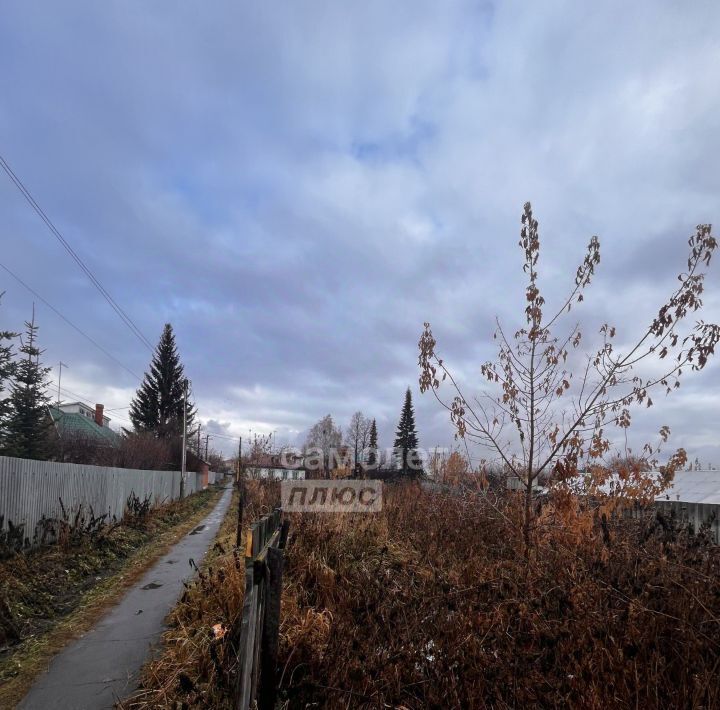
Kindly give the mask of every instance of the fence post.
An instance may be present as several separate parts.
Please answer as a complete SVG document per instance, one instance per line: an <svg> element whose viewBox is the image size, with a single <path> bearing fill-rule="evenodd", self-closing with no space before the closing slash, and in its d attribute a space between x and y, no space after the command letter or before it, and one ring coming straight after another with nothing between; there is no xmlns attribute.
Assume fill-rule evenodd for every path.
<svg viewBox="0 0 720 710"><path fill-rule="evenodd" d="M242 480L238 480L238 504L237 517L236 540L236 547L240 548L242 544L242 536L245 492Z"/></svg>
<svg viewBox="0 0 720 710"><path fill-rule="evenodd" d="M253 663L256 628L258 621L256 599L257 592L252 565L247 565L245 573L245 595L239 635L238 662L238 671L236 679L235 700L235 710L246 710L250 707L251 697Z"/></svg>
<svg viewBox="0 0 720 710"><path fill-rule="evenodd" d="M283 551L286 547L289 529L289 521L284 519L281 525L281 529L278 547Z"/></svg>
<svg viewBox="0 0 720 710"><path fill-rule="evenodd" d="M277 663L281 597L282 589L283 551L273 547L269 547L267 555L266 578L265 585L265 615L262 633L262 638L260 694L258 706L260 710L274 710L277 691Z"/></svg>
<svg viewBox="0 0 720 710"><path fill-rule="evenodd" d="M242 533L245 496L244 475L242 463L242 437L239 438L238 461L237 479L238 501L237 521L236 540L236 547L240 549L242 542Z"/></svg>
<svg viewBox="0 0 720 710"><path fill-rule="evenodd" d="M256 560L255 573L255 588L256 604L257 624L254 641L253 654L253 661L251 679L251 701L256 700L258 692L258 686L260 679L260 675L259 668L260 664L263 632L263 628L265 620L265 575L264 563L258 563Z"/></svg>
<svg viewBox="0 0 720 710"><path fill-rule="evenodd" d="M272 710L276 697L278 641L284 553L280 546L284 546L287 536L288 522L282 520L280 508L251 525L245 543L245 597L239 630L237 651L238 659L234 703L235 710L248 710L257 703L259 710Z"/></svg>

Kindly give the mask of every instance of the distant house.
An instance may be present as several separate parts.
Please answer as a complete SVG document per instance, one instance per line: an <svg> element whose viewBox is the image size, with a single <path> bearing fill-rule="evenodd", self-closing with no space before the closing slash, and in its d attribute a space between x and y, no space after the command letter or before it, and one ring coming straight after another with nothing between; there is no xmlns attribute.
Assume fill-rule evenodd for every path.
<svg viewBox="0 0 720 710"><path fill-rule="evenodd" d="M49 412L58 435L61 440L73 439L78 440L83 440L94 444L112 446L118 444L122 437L109 427L110 418L104 415L104 405L96 404L94 410L81 402L74 402L50 407Z"/></svg>
<svg viewBox="0 0 720 710"><path fill-rule="evenodd" d="M252 479L296 480L305 478L305 471L302 457L294 457L290 455L283 456L282 454L263 454L254 459L245 466L245 475Z"/></svg>
<svg viewBox="0 0 720 710"><path fill-rule="evenodd" d="M193 471L198 474L202 489L206 488L209 482L210 468L210 463L197 456L192 450L188 449L186 451L186 471Z"/></svg>
<svg viewBox="0 0 720 710"><path fill-rule="evenodd" d="M305 469L276 468L260 467L247 468L247 475L253 479L291 480L305 480Z"/></svg>
<svg viewBox="0 0 720 710"><path fill-rule="evenodd" d="M512 474L506 474L505 482L507 490L521 491L525 491L527 487L525 482L516 475ZM532 482L532 489L535 494L543 494L547 492L547 488L546 488L548 476L544 474L542 474Z"/></svg>

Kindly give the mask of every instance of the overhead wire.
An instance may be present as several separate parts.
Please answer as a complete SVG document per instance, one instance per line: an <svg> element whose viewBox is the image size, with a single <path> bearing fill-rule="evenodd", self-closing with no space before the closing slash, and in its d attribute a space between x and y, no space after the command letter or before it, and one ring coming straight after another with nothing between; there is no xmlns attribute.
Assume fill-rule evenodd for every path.
<svg viewBox="0 0 720 710"><path fill-rule="evenodd" d="M229 440L236 441L241 437L237 436L236 436L220 434L209 432L210 437L213 438L220 438Z"/></svg>
<svg viewBox="0 0 720 710"><path fill-rule="evenodd" d="M31 207L38 215L48 228L93 284L116 313L130 330L148 349L153 350L153 346L134 322L108 292L63 236L13 170L2 155L0 155L0 165Z"/></svg>
<svg viewBox="0 0 720 710"><path fill-rule="evenodd" d="M86 396L68 389L62 386L58 388L56 383L52 378L48 378L47 383L50 388L56 392L59 390L62 395L73 397L90 409L94 409L95 404L89 404L94 400ZM113 412L116 410L110 409L104 409L104 412ZM113 417L120 419L118 415L113 414ZM118 408L121 409L128 409L126 408Z"/></svg>
<svg viewBox="0 0 720 710"><path fill-rule="evenodd" d="M89 335L71 321L50 303L5 265L0 262L0 267L32 294L59 317L113 361L127 372L140 381L142 378L125 365Z"/></svg>

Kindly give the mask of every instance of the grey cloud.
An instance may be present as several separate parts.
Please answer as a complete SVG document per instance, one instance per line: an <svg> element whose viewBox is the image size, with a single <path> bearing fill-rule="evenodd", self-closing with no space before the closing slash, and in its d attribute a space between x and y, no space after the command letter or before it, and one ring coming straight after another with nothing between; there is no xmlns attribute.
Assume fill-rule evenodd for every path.
<svg viewBox="0 0 720 710"><path fill-rule="evenodd" d="M4 154L81 255L153 342L166 319L173 322L204 420L219 433L239 434L253 425L295 436L329 411L343 424L357 407L379 418L382 440L390 443L405 386L417 383L415 345L424 320L432 321L448 359L462 372L469 388L479 387L477 365L491 355L495 313L513 330L524 303L517 239L522 202L531 198L542 226L542 272L549 301L560 298L592 233L601 236L604 259L582 315L592 323L609 318L627 330L671 287L682 245L698 221L712 221L718 208L717 127L720 90L712 72L720 51L715 32L720 13L715 3L614 3L589 9L568 1L535 8L524 4L379 2L348 6L310 1L281 8L225 2L201 9L191 4L122 2L31 5L7 2L0 34L0 62L10 69L1 76L0 143ZM4 215L2 260L134 370L142 373L150 355L122 326L8 182L0 180L0 204ZM70 361L67 383L85 394L120 399L132 390L132 379L39 305L38 314L48 362ZM416 397L422 442L449 443L452 431L431 398ZM694 406L666 410L679 437L717 426L717 400L701 413ZM0 317L17 327L27 315L33 297L1 278L0 289L7 289ZM717 390L717 372L713 368L687 386ZM694 445L720 457L707 434ZM708 319L719 319L718 300L708 299Z"/></svg>

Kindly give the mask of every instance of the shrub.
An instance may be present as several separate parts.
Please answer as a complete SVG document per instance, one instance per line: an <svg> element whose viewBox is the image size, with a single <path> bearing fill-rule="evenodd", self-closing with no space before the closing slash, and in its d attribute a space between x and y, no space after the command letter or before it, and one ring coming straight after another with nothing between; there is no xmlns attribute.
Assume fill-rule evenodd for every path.
<svg viewBox="0 0 720 710"><path fill-rule="evenodd" d="M388 486L384 510L374 516L292 516L292 542L287 557L282 620L283 692L291 707L313 704L353 707L617 707L717 707L720 701L716 675L720 657L720 595L716 581L720 572L720 552L705 533L695 534L674 520L648 512L639 519L597 515L589 505L580 504L569 526L556 526L552 500L539 510L537 534L544 538L526 559L521 524L525 510L520 493L492 499L483 496L447 497L406 485Z"/></svg>

